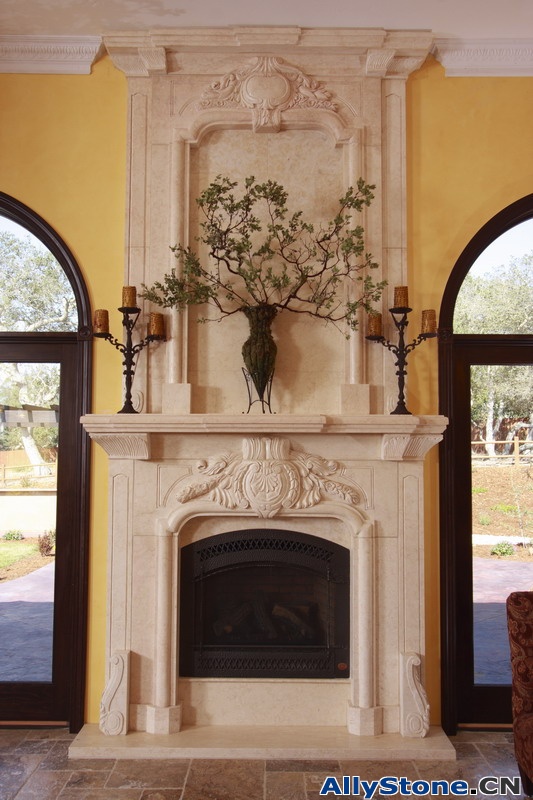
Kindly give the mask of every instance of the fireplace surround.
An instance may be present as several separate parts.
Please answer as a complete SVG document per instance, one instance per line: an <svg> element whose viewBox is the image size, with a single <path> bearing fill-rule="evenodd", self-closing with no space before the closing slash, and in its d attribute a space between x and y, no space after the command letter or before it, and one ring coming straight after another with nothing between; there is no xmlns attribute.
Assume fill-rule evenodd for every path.
<svg viewBox="0 0 533 800"><path fill-rule="evenodd" d="M198 326L195 313L165 312L167 340L140 357L132 392L136 414L95 414L81 419L89 435L109 456L109 513L106 672L98 732L88 724L71 747L72 756L124 757L174 755L277 757L379 757L385 748L388 758L454 758L454 750L438 727L432 726L425 687L423 474L425 453L440 440L447 421L441 416L390 415L397 399L397 383L389 353L366 342L364 320L350 339L301 315L279 315L274 333L281 343L271 401L275 414L247 414L239 355L247 327L239 314L216 324ZM391 307L393 286L408 284L405 178L405 82L432 49L432 32L345 29L253 28L186 29L115 33L103 37L109 56L127 77L129 113L125 285L151 284L175 263L169 246L194 241L199 225L194 198L218 174L279 180L310 219L329 220L340 196L361 176L376 187L376 199L363 215L366 243L380 265L377 277L388 281L383 307ZM210 595L229 594L230 611L216 614L210 627L234 629L236 620L285 638L278 649L288 654L290 624L313 641L300 649L322 649L327 638L335 640L325 673L211 673L211 665L200 674L185 654L191 589L182 586L182 566L194 554L237 535L241 542L299 542L301 535L348 560L348 582L328 583L315 559L313 581L304 582L304 600L289 587L296 577L278 578L287 567L270 554L280 599L273 603L262 572L253 574L260 595L243 597L215 584ZM344 620L330 622L334 609L316 598L335 589L335 606L348 605ZM212 746L219 730L224 744ZM241 638L240 649L254 646Z"/></svg>
<svg viewBox="0 0 533 800"><path fill-rule="evenodd" d="M87 416L82 420L92 439L108 452L110 472L110 513L108 587L108 679L102 699L100 729L106 741L138 731L169 737L220 727L238 729L300 726L299 730L345 730L355 739L395 734L406 740L423 739L431 732L424 678L425 643L424 630L423 461L425 453L441 439L445 418L381 415L358 417L315 415L139 415ZM302 531L332 551L349 553L349 636L346 674L323 677L188 676L180 667L180 618L185 613L180 566L191 543L204 551L233 539L236 530L249 542L300 540ZM299 604L286 595L282 602L293 609Z"/></svg>

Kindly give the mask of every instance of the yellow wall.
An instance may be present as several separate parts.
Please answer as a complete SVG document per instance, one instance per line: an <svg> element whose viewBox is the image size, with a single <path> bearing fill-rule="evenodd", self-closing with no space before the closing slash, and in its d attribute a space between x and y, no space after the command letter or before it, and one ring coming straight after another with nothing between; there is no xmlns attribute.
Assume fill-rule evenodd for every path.
<svg viewBox="0 0 533 800"><path fill-rule="evenodd" d="M448 277L463 249L483 224L508 205L533 191L533 166L530 137L533 121L533 78L445 78L443 67L430 59L408 82L408 188L409 274L410 296L414 309L439 308ZM438 491L437 450L433 449L427 463L426 510L427 684L434 722L439 720L440 693ZM419 413L435 413L438 409L437 380L437 342L430 341L421 346L409 359L409 409Z"/></svg>
<svg viewBox="0 0 533 800"><path fill-rule="evenodd" d="M43 217L65 241L79 264L90 293L92 307L116 308L120 305L124 257L126 111L126 80L107 58L94 66L92 75L83 76L0 75L0 190L21 201ZM107 520L107 459L100 448L94 447L92 465L92 509L91 518L89 656L87 710L88 720L97 720L104 673L105 624L105 579ZM95 365L93 411L117 410L121 405L121 371L119 354L103 341L94 344ZM112 330L119 330L118 315L111 320Z"/></svg>
<svg viewBox="0 0 533 800"><path fill-rule="evenodd" d="M3 116L0 128L0 188L37 212L56 230L75 254L89 288L93 307L117 308L123 279L126 136L126 80L107 58L96 64L90 76L0 75L0 102ZM414 309L439 308L444 286L459 254L479 228L499 210L533 190L533 163L530 152L530 134L533 124L533 79L445 78L442 67L431 60L408 81L408 187L410 296ZM107 463L104 454L95 446L93 456L93 480L87 721L97 721L104 674ZM439 720L440 689L439 644L437 472L435 451L428 462L427 531L427 677L434 722ZM411 355L409 373L409 408L416 413L437 413L437 342L429 341ZM121 405L119 354L102 342L95 342L94 412L116 411ZM119 330L118 315L111 317L112 330Z"/></svg>

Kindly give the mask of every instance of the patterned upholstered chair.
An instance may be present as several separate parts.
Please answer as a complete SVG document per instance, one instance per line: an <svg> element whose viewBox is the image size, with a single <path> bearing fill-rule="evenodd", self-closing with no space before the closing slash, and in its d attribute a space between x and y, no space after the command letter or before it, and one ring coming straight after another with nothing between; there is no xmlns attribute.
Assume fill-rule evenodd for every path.
<svg viewBox="0 0 533 800"><path fill-rule="evenodd" d="M516 760L522 781L524 793L533 797L533 592L518 591L510 594L507 600L507 617L511 656L513 729Z"/></svg>

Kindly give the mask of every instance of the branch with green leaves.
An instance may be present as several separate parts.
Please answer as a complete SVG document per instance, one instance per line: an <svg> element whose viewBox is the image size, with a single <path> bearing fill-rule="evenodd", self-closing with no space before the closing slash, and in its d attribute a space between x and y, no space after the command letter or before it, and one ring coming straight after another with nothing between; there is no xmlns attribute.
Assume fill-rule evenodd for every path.
<svg viewBox="0 0 533 800"><path fill-rule="evenodd" d="M217 309L219 319L252 306L271 305L278 313L285 310L313 316L338 325L344 321L351 330L356 330L359 309L369 310L381 296L386 281L374 281L370 273L378 267L364 246L364 228L353 220L374 200L373 187L361 178L339 201L339 211L329 223L317 226L303 219L303 211L290 212L287 205L288 195L282 185L271 180L259 184L252 175L245 179L243 192L239 196L235 193L238 183L219 175L199 196L197 203L203 216L197 241L205 248L207 255L202 259L193 248L178 244L172 248L179 265L150 287L144 286L143 297L160 306L182 309L189 305L210 304Z"/></svg>

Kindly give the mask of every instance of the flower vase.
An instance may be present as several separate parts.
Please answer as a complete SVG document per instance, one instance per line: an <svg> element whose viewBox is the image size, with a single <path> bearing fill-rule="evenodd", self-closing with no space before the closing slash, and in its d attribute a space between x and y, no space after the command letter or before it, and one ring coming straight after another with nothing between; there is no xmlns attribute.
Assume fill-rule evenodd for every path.
<svg viewBox="0 0 533 800"><path fill-rule="evenodd" d="M277 312L274 306L266 304L254 306L247 306L242 309L248 320L251 334L242 347L242 355L244 363L257 393L259 399L264 409L265 397L265 392L273 375L277 351L277 347L271 333L271 326Z"/></svg>

